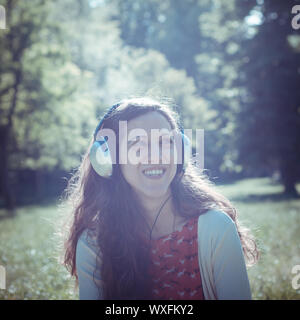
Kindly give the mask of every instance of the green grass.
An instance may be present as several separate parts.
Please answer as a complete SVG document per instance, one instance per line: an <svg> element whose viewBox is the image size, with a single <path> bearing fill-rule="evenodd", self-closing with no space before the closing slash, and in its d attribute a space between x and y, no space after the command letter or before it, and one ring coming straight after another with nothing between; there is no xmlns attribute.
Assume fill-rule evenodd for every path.
<svg viewBox="0 0 300 320"><path fill-rule="evenodd" d="M300 290L292 289L292 267L300 263L300 200L283 198L280 194L282 190L280 185L273 185L269 179L247 179L232 184L216 187L221 191L231 200L238 210L240 221L251 228L258 241L261 252L261 258L258 264L248 269L249 276L253 299L300 299ZM56 243L53 224L57 221L60 215L55 204L46 206L31 206L20 208L17 212L17 216L12 219L0 219L0 264L5 266L7 275L6 284L6 290L0 290L0 299L78 299L78 292L73 290L73 282L65 269L56 262Z"/></svg>
<svg viewBox="0 0 300 320"><path fill-rule="evenodd" d="M4 219L0 220L0 264L5 266L6 270L6 290L0 290L0 299L78 299L78 293L73 290L74 286L66 269L58 263L57 254L57 243L54 234L55 229L54 224L59 217L58 211L55 205L47 206L30 206L22 208L17 211L17 217L12 219Z"/></svg>
<svg viewBox="0 0 300 320"><path fill-rule="evenodd" d="M270 179L246 179L233 184L219 187L218 189L226 195L237 208L240 221L246 226L250 228L257 240L261 253L261 257L258 263L248 269L249 278L252 291L253 299L300 299L300 290L293 289L291 282L294 275L291 271L294 265L300 265L300 199L289 199L282 196L282 186L272 184Z"/></svg>

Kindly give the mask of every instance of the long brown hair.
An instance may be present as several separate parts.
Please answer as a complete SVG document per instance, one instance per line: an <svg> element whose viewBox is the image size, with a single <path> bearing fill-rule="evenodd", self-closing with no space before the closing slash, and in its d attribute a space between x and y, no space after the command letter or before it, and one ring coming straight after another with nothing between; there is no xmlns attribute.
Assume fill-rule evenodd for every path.
<svg viewBox="0 0 300 320"><path fill-rule="evenodd" d="M85 229L91 230L96 238L99 249L98 259L103 285L101 289L104 299L150 299L150 280L148 274L150 259L147 244L144 240L146 226L143 207L131 187L124 178L118 164L113 164L113 173L110 179L99 176L92 167L88 157L89 152L94 140L91 139L90 145L78 169L72 176L62 198L70 205L70 219L64 230L64 264L78 283L76 268L76 247L78 239ZM247 228L241 226L238 221L236 209L232 206L229 200L215 190L213 185L204 174L190 163L183 175L177 173L171 184L172 201L179 214L186 218L198 216L212 209L222 210L229 215L236 225L247 264L254 264L258 259L259 253L254 239ZM179 115L167 104L147 98L126 99L106 120L103 127L113 129L118 138L118 124L120 120L130 120L136 117L152 111L156 111L162 114L169 122L172 129L179 130ZM117 143L117 156L118 160L118 140Z"/></svg>

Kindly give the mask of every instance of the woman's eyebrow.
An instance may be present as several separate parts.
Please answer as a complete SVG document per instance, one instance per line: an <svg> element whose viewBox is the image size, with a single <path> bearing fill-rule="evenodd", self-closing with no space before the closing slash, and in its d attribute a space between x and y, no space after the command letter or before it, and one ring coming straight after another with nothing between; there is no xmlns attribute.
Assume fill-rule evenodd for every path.
<svg viewBox="0 0 300 320"><path fill-rule="evenodd" d="M171 134L169 133L164 133L160 136L163 137L168 137L172 139L175 137Z"/></svg>
<svg viewBox="0 0 300 320"><path fill-rule="evenodd" d="M140 135L136 136L130 139L128 139L128 146L134 145L136 143L142 139L140 138L144 139L148 137L147 135ZM174 140L174 136L169 133L163 133L159 135L159 138L164 138L166 137L172 139L170 140Z"/></svg>
<svg viewBox="0 0 300 320"><path fill-rule="evenodd" d="M136 136L130 139L128 139L128 146L130 145L134 145L136 143L140 140L142 139L140 138L147 138L147 136L145 135L139 136L141 135L137 136Z"/></svg>

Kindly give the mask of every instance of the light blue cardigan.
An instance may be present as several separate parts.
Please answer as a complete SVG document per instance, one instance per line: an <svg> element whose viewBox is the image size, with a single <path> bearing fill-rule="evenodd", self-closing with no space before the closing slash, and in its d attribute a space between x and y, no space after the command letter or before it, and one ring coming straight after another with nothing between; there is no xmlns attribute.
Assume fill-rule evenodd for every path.
<svg viewBox="0 0 300 320"><path fill-rule="evenodd" d="M205 300L247 300L251 299L251 293L249 281L242 248L239 236L234 221L225 213L218 210L211 210L203 214L198 217L198 258ZM98 288L101 284L100 271L95 269L96 263L96 257L98 248L95 242L87 234L86 229L79 238L76 251L76 266L79 283L79 298L82 300L88 300L103 299ZM93 282L93 276L98 285Z"/></svg>

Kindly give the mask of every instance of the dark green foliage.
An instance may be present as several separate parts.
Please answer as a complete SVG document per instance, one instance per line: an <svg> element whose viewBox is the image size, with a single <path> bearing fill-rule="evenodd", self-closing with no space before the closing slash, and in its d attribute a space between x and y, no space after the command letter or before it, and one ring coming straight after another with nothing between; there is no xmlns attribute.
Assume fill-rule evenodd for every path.
<svg viewBox="0 0 300 320"><path fill-rule="evenodd" d="M0 31L0 170L2 203L12 211L16 202L13 184L17 184L20 170L41 170L49 173L60 170L69 171L77 166L99 117L104 109L124 97L146 95L172 98L179 108L185 128L205 128L205 166L211 176L226 179L245 176L263 176L278 173L287 193L295 194L295 182L299 180L299 138L300 118L299 61L300 51L299 30L293 30L291 8L300 1L213 0L161 1L154 0L68 1L5 1L0 2L6 8L7 28Z"/></svg>

